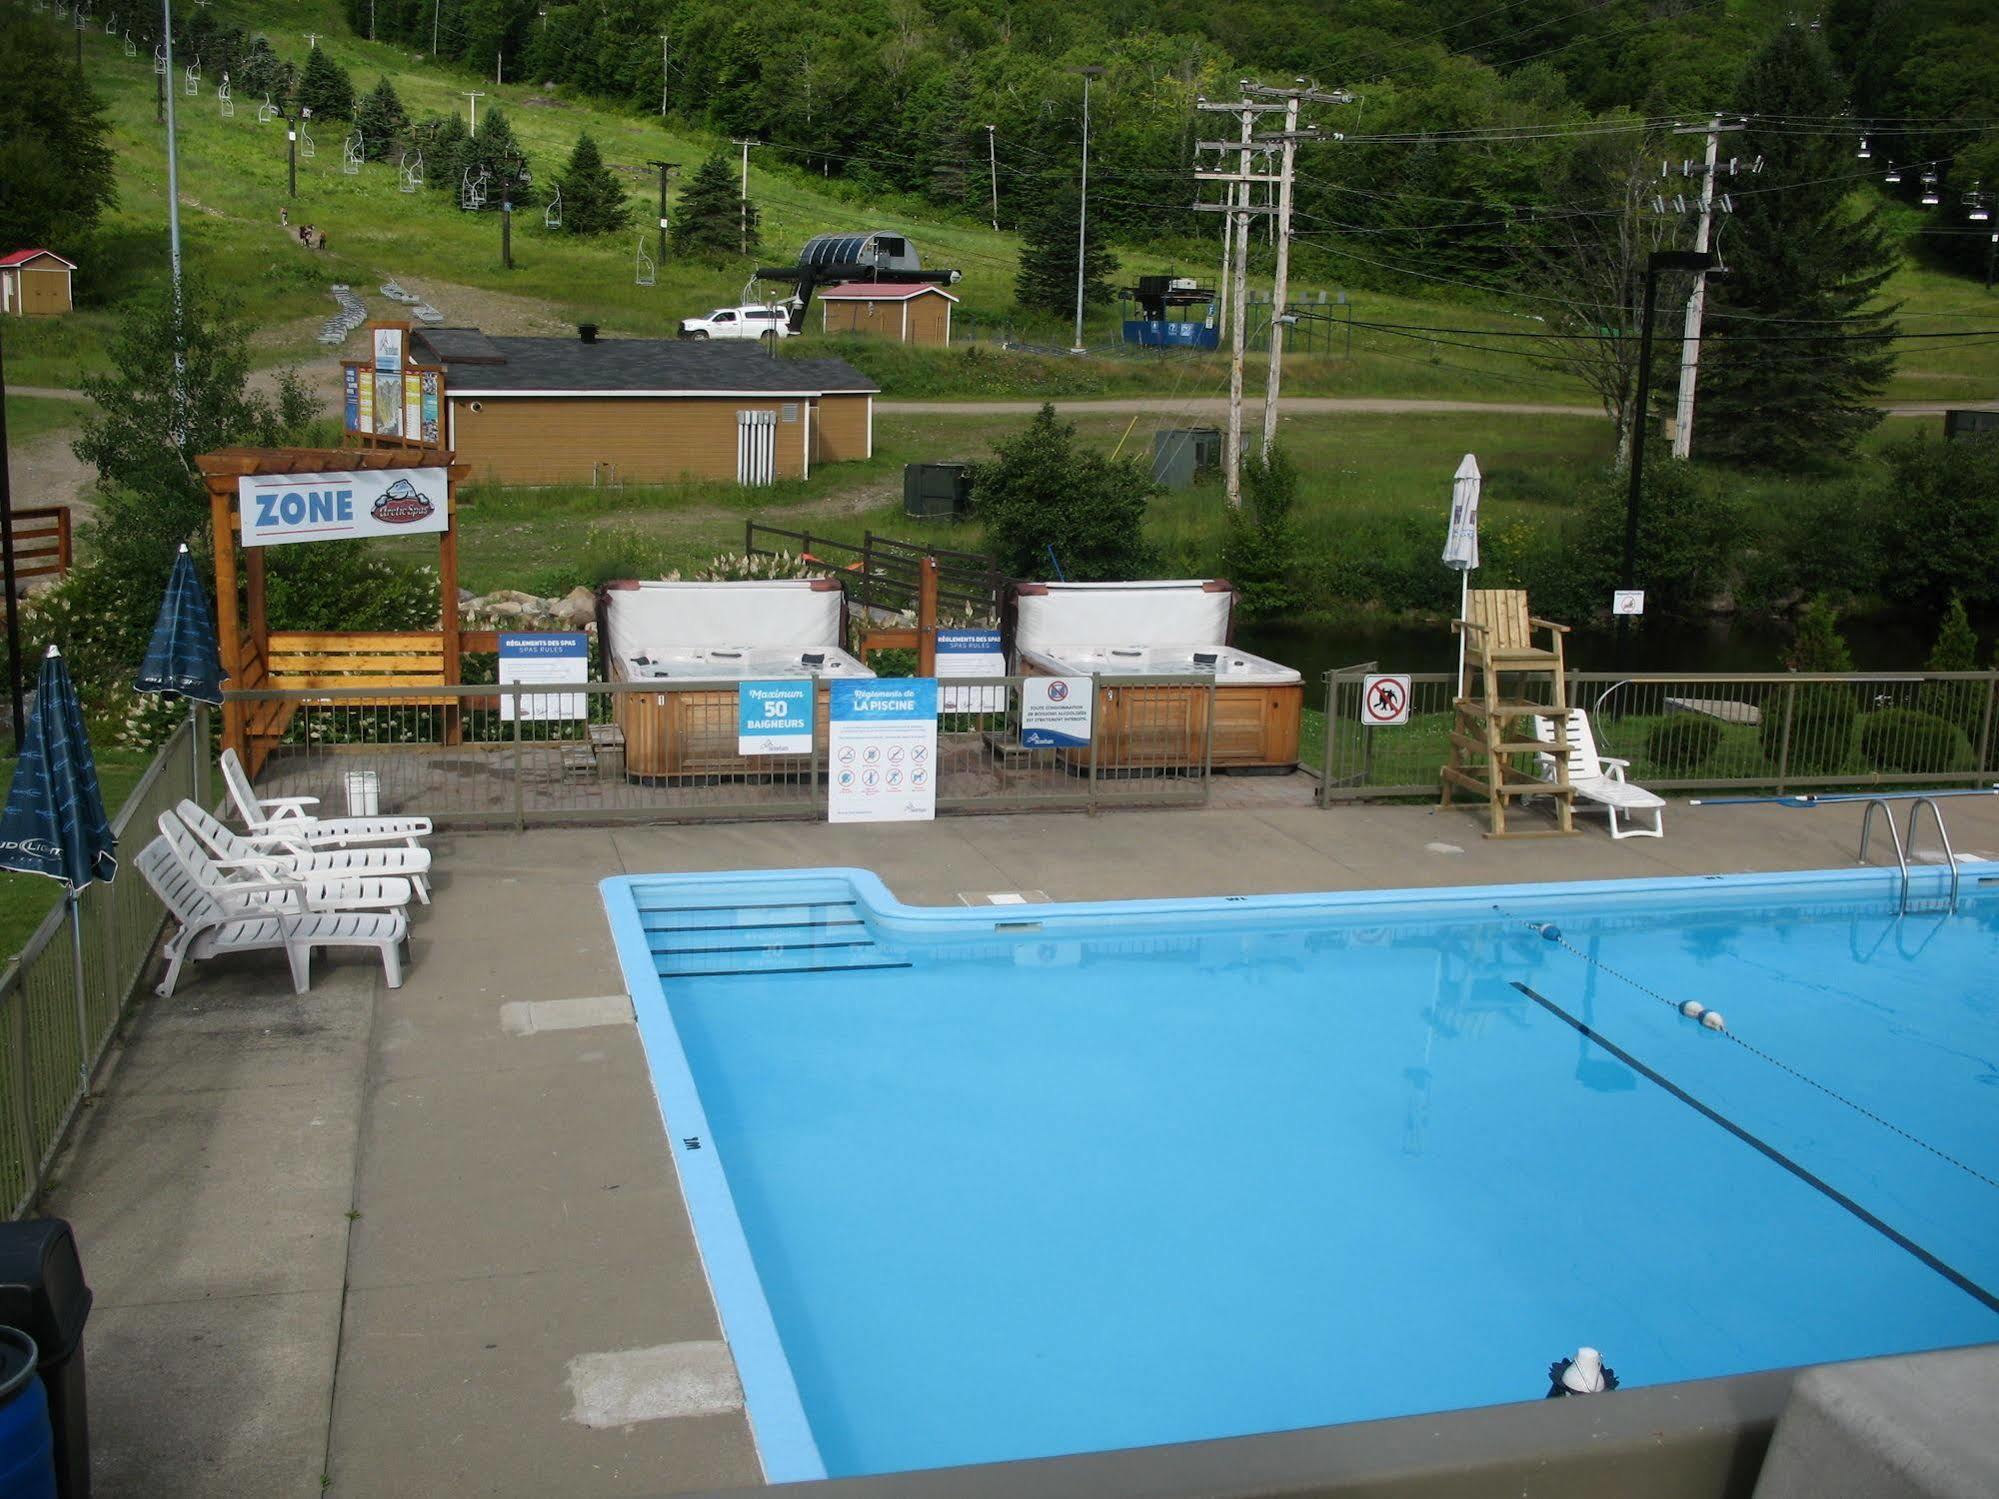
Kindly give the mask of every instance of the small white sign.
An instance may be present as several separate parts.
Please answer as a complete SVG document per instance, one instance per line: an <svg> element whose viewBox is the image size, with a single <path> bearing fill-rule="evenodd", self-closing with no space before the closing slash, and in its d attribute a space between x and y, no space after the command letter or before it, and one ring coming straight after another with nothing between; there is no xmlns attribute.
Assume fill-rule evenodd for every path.
<svg viewBox="0 0 1999 1499"><path fill-rule="evenodd" d="M1407 674L1372 674L1364 677L1359 720L1365 725L1375 727L1406 725L1409 720L1412 678Z"/></svg>
<svg viewBox="0 0 1999 1499"><path fill-rule="evenodd" d="M1021 720L1021 745L1026 748L1081 748L1092 743L1095 680L1091 676L1059 677L1028 676L1022 679Z"/></svg>
<svg viewBox="0 0 1999 1499"><path fill-rule="evenodd" d="M1641 616L1644 612L1645 593L1643 589L1614 590L1612 613L1618 616Z"/></svg>
<svg viewBox="0 0 1999 1499"><path fill-rule="evenodd" d="M813 747L815 682L806 680L746 681L739 685L738 753L745 756L810 754Z"/></svg>
<svg viewBox="0 0 1999 1499"><path fill-rule="evenodd" d="M246 548L277 544L444 531L449 527L447 470L439 467L386 469L240 477L239 486L242 543Z"/></svg>
<svg viewBox="0 0 1999 1499"><path fill-rule="evenodd" d="M498 639L497 679L502 684L574 684L588 681L588 642L585 634L565 632L503 632ZM588 717L587 695L571 693L508 694L501 698L502 721L511 722L517 717L524 721L579 720Z"/></svg>
<svg viewBox="0 0 1999 1499"><path fill-rule="evenodd" d="M940 629L935 633L936 675L945 679L1007 676L999 630ZM943 712L998 713L1006 710L1007 694L1005 687L986 688L951 685L941 689L941 708Z"/></svg>

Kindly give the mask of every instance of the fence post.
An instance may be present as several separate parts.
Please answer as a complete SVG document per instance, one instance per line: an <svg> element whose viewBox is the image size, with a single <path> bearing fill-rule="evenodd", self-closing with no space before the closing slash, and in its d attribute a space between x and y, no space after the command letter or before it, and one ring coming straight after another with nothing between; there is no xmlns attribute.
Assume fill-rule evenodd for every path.
<svg viewBox="0 0 1999 1499"><path fill-rule="evenodd" d="M1099 678L1094 672L1090 678L1092 686L1092 707L1087 796L1088 810L1093 816L1098 810L1099 748L1104 702ZM1024 699L1024 677L1021 690ZM1058 755L1057 768L1059 772L1060 768Z"/></svg>
<svg viewBox="0 0 1999 1499"><path fill-rule="evenodd" d="M524 831L524 773L522 732L523 708L520 690L516 688L512 695L514 710L513 716L512 745L514 792L513 798L516 832Z"/></svg>
<svg viewBox="0 0 1999 1499"><path fill-rule="evenodd" d="M1203 805L1210 805L1212 798L1213 770L1213 744L1216 698L1216 682L1211 678L1206 687L1207 707L1203 747L1202 794Z"/></svg>
<svg viewBox="0 0 1999 1499"><path fill-rule="evenodd" d="M1987 676L1987 695L1977 750L1976 767L1982 773L1990 763L1989 759L1994 721L1995 702L1999 702L1999 672Z"/></svg>
<svg viewBox="0 0 1999 1499"><path fill-rule="evenodd" d="M1796 684L1787 682L1784 691L1784 717L1781 731L1777 771L1777 790L1779 794L1784 794L1788 771L1792 736L1795 719Z"/></svg>
<svg viewBox="0 0 1999 1499"><path fill-rule="evenodd" d="M756 524L753 519L746 519L744 537L744 555L746 559L753 554Z"/></svg>
<svg viewBox="0 0 1999 1499"><path fill-rule="evenodd" d="M817 812L820 807L819 789L821 768L819 731L817 719L818 707L818 687L815 682L808 713L808 721L810 728L810 752L807 803ZM937 766L932 765L933 786L938 773Z"/></svg>
<svg viewBox="0 0 1999 1499"><path fill-rule="evenodd" d="M1321 809L1330 806L1329 789L1332 780L1333 754L1333 736L1337 703L1337 673L1329 668L1324 675L1325 691L1320 773L1316 799Z"/></svg>

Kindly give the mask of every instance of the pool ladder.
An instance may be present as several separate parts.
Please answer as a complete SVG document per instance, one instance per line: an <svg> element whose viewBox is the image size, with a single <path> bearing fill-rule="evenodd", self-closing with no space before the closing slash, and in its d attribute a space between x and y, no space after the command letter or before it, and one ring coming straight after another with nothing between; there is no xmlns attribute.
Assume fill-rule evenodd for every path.
<svg viewBox="0 0 1999 1499"><path fill-rule="evenodd" d="M1909 855L1914 847L1919 815L1924 808L1928 808L1943 850L1949 881L1946 912L1955 913L1959 898L1960 873L1944 820L1935 800L1925 795L1912 799L1905 833L1897 831L1890 803L1882 798L1869 799L1865 809L1857 858L1858 863L1866 864L1875 812L1881 812L1895 851L1900 878L1898 914L1910 913L1910 872Z"/></svg>

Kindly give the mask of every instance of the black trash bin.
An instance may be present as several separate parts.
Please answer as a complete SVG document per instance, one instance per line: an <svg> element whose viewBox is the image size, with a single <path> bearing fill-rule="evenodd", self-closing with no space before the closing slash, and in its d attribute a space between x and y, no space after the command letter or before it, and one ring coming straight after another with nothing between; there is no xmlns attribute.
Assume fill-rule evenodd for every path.
<svg viewBox="0 0 1999 1499"><path fill-rule="evenodd" d="M39 1352L39 1369L47 1394L54 1435L57 1488L60 1499L87 1499L91 1491L86 1401L83 1333L92 1302L70 1225L59 1218L0 1223L0 1324L20 1328L34 1340Z"/></svg>

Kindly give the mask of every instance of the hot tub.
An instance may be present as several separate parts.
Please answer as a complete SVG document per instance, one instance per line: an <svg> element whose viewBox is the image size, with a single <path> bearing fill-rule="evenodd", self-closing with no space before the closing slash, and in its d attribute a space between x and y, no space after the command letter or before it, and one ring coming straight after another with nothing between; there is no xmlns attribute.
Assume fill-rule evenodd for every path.
<svg viewBox="0 0 1999 1499"><path fill-rule="evenodd" d="M835 579L732 583L645 582L608 584L600 598L600 628L612 681L660 685L665 690L623 692L616 697L616 718L625 734L626 776L636 780L790 771L805 757L744 756L738 753L738 691L740 681L874 676L873 672L841 647L845 622L844 595ZM815 738L824 761L829 690L818 687Z"/></svg>
<svg viewBox="0 0 1999 1499"><path fill-rule="evenodd" d="M1216 769L1283 772L1296 768L1304 687L1299 671L1227 645L1234 594L1220 579L1131 583L1016 585L1014 643L1021 671L1027 675L1214 678L1212 726L1206 683L1105 687L1098 698L1097 763L1129 768L1199 766L1205 756ZM1064 752L1087 761L1088 750Z"/></svg>

